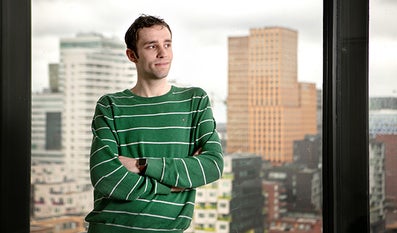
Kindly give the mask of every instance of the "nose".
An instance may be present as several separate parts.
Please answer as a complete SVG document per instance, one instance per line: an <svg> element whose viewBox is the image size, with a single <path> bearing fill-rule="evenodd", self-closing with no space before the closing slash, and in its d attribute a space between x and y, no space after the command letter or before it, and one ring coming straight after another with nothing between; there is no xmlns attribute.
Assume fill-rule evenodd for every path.
<svg viewBox="0 0 397 233"><path fill-rule="evenodd" d="M157 58L163 58L167 56L167 52L165 47L161 46L159 46L158 49L157 54Z"/></svg>

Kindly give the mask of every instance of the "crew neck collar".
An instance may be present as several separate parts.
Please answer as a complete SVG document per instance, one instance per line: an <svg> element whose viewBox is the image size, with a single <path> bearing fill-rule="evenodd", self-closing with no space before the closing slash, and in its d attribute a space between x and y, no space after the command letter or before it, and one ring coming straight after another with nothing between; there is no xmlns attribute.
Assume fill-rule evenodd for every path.
<svg viewBox="0 0 397 233"><path fill-rule="evenodd" d="M134 93L133 93L131 89L126 89L125 92L131 96L136 97L134 98L146 99L150 99L161 98L168 95L172 94L172 91L173 93L175 87L173 86L175 85L171 85L170 90L164 94L163 95L148 97L141 96Z"/></svg>

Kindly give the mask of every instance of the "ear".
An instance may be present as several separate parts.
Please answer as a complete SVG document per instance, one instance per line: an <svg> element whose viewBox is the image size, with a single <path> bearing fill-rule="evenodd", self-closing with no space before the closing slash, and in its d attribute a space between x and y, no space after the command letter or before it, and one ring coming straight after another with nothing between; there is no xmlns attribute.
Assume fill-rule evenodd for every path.
<svg viewBox="0 0 397 233"><path fill-rule="evenodd" d="M127 56L129 60L135 63L137 62L137 57L133 51L131 49L127 48L126 53Z"/></svg>

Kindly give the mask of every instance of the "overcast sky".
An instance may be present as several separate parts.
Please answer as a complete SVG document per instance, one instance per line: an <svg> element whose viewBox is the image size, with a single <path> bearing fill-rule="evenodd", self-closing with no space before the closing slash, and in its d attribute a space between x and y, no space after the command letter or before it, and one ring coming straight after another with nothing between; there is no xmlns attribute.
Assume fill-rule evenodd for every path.
<svg viewBox="0 0 397 233"><path fill-rule="evenodd" d="M321 90L322 82L322 0L246 0L242 1L222 0L208 0L192 1L170 0L166 1L156 0L147 1L125 0L32 0L32 89L36 91L48 86L48 63L59 63L59 38L64 37L71 37L80 32L96 32L111 37L116 37L122 40L126 30L136 17L143 13L155 15L165 19L170 25L173 32L173 38L174 60L169 77L183 83L202 87L214 95L214 98L221 100L226 98L227 92L227 38L231 36L247 36L250 28L277 26L289 28L298 31L298 81L314 82ZM397 95L397 25L397 0L371 0L370 45L370 95Z"/></svg>

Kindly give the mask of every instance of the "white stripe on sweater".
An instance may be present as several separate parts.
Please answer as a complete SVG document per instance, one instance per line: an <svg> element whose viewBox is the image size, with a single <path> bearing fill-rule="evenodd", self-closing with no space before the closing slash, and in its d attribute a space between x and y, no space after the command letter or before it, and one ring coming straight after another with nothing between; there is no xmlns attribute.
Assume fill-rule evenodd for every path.
<svg viewBox="0 0 397 233"><path fill-rule="evenodd" d="M195 127L189 127L173 126L168 126L164 127L139 127L124 129L115 131L117 132L117 133L130 131L139 130L153 130L176 129L185 129L189 130L197 128Z"/></svg>
<svg viewBox="0 0 397 233"><path fill-rule="evenodd" d="M117 187L128 174L128 172L126 172L124 176L120 179L114 187L109 195L110 196L112 196L113 193Z"/></svg>
<svg viewBox="0 0 397 233"><path fill-rule="evenodd" d="M137 107L150 106L157 105L170 104L179 103L188 102L192 100L194 98L191 98L182 100L174 101L167 101L154 103L142 104L134 104L128 105L122 104L110 103L114 106L119 107ZM111 107L108 105L106 106L102 106L105 107Z"/></svg>
<svg viewBox="0 0 397 233"><path fill-rule="evenodd" d="M111 172L103 176L95 183L94 188L96 188L96 187L100 181L101 181L105 178L111 175L124 166L122 165L118 167L118 168Z"/></svg>
<svg viewBox="0 0 397 233"><path fill-rule="evenodd" d="M168 205L177 206L183 206L190 205L195 206L195 203L191 202L182 203L178 203L166 201L159 200L153 199L151 200L138 198L137 200L136 198L136 201L140 201L148 203L153 202L160 203ZM192 190L191 188L190 190Z"/></svg>
<svg viewBox="0 0 397 233"><path fill-rule="evenodd" d="M101 162L92 167L90 170L91 171L96 167L100 165L111 161L115 159L117 159L117 157L116 157L109 159Z"/></svg>
<svg viewBox="0 0 397 233"><path fill-rule="evenodd" d="M222 175L220 168L219 167L219 166L216 161L213 161L215 164L218 171L218 175L220 179Z"/></svg>
<svg viewBox="0 0 397 233"><path fill-rule="evenodd" d="M147 228L134 227L130 226L117 224L105 223L103 224L116 227L121 227L123 228L139 230L143 231L154 232L158 231L161 232L165 232L169 231L170 232L178 230L182 230L180 229L163 229Z"/></svg>
<svg viewBox="0 0 397 233"><path fill-rule="evenodd" d="M145 144L152 144L156 145L173 144L188 145L192 145L195 143L185 142L153 142L145 141L141 141L139 142L134 142L125 144L121 144L118 146L122 147L134 145Z"/></svg>
<svg viewBox="0 0 397 233"><path fill-rule="evenodd" d="M107 145L106 145L102 147L93 152L90 156L91 157L101 150L107 147L107 148L111 148Z"/></svg>
<svg viewBox="0 0 397 233"><path fill-rule="evenodd" d="M201 168L202 176L203 176L204 184L207 184L207 181L203 166L202 167L201 161L196 157L194 157L192 158L196 159L199 164L200 168Z"/></svg>
<svg viewBox="0 0 397 233"><path fill-rule="evenodd" d="M165 173L165 169L166 165L165 163L165 159L163 156L162 161L163 164L161 177L160 179L160 182L163 182L164 177Z"/></svg>
<svg viewBox="0 0 397 233"><path fill-rule="evenodd" d="M190 187L192 187L192 184L190 176L189 171L185 162L182 158L181 160L185 168L186 173L188 180L190 184L189 188Z"/></svg>
<svg viewBox="0 0 397 233"><path fill-rule="evenodd" d="M206 111L204 110L193 110L195 111L183 112L175 112L157 113L146 114L130 115L119 115L113 117L115 118L126 118L143 117L154 117L158 116L173 115L186 115L199 112Z"/></svg>
<svg viewBox="0 0 397 233"><path fill-rule="evenodd" d="M136 187L139 183L142 178L142 175L141 177L140 175L138 180L132 188L128 194L126 198L126 200L128 200L130 195L135 189Z"/></svg>
<svg viewBox="0 0 397 233"><path fill-rule="evenodd" d="M157 218L172 220L174 220L177 218L171 217L160 215L150 214L144 213L140 213L125 211L109 210L105 210L107 209L100 211L102 212L112 213L119 214L123 214L134 215L145 216Z"/></svg>

